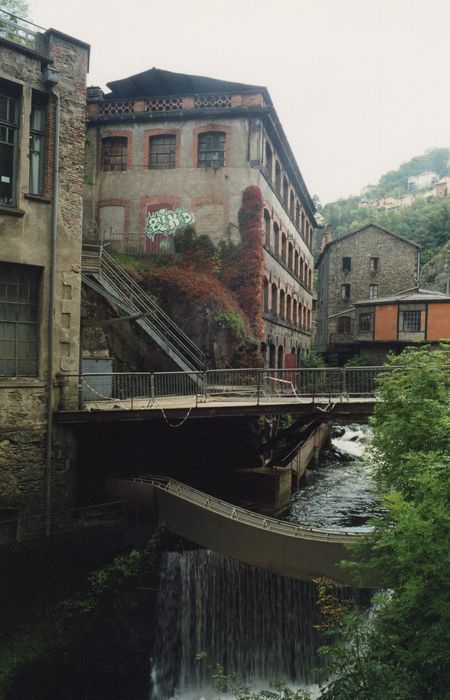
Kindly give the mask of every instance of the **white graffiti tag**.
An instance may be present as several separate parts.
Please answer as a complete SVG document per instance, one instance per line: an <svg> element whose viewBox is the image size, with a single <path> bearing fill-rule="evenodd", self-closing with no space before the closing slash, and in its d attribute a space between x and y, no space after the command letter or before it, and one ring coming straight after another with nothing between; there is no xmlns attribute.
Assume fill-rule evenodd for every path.
<svg viewBox="0 0 450 700"><path fill-rule="evenodd" d="M194 223L194 215L188 211L178 208L174 210L161 209L148 214L145 226L145 233L152 241L157 233L164 233L172 236L176 230L187 225Z"/></svg>

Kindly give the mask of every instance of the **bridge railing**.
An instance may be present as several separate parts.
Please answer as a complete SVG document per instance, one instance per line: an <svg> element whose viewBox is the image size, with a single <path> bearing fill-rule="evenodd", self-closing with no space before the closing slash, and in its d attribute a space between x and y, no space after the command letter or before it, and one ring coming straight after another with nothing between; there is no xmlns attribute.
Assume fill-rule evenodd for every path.
<svg viewBox="0 0 450 700"><path fill-rule="evenodd" d="M376 395L379 377L386 373L399 370L385 367L323 368L306 368L298 367L286 369L258 369L254 368L177 372L147 372L85 373L71 377L72 381L77 380L79 388L79 404L88 408L93 404L108 404L113 408L150 408L160 399L176 402L177 398L188 400L189 405L196 406L208 401L238 401L256 405L272 401L334 402L343 401L351 397L372 397ZM61 410L65 410L63 380L60 405ZM69 377L65 375L66 384Z"/></svg>

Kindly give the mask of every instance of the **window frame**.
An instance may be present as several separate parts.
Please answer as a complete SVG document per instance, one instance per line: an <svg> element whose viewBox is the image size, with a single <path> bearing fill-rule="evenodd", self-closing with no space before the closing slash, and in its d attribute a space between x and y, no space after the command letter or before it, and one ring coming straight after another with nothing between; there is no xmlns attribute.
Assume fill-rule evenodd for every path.
<svg viewBox="0 0 450 700"><path fill-rule="evenodd" d="M34 377L39 376L40 307L41 269L36 267L10 263L1 263L0 304L0 377Z"/></svg>
<svg viewBox="0 0 450 700"><path fill-rule="evenodd" d="M351 285L348 283L344 283L342 284L341 285L341 300L349 300L351 297Z"/></svg>
<svg viewBox="0 0 450 700"><path fill-rule="evenodd" d="M33 97L30 114L29 151L28 150L29 166L29 179L28 183L29 193L38 196L43 196L45 183L45 170L46 148L47 109L45 104L41 101ZM42 122L40 129L33 127L33 117L36 111L42 112ZM37 155L38 162L37 175L37 186L32 182L33 174L33 154ZM41 150L32 149L32 145L33 139L39 139L41 143Z"/></svg>
<svg viewBox="0 0 450 700"><path fill-rule="evenodd" d="M402 310L402 332L412 332L416 333L421 332L421 320L422 310ZM411 325L410 322L414 318L416 323L412 324L417 327L412 328L407 326Z"/></svg>
<svg viewBox="0 0 450 700"><path fill-rule="evenodd" d="M368 293L368 298L370 299L374 299L378 298L378 291L379 285L377 284L369 284Z"/></svg>
<svg viewBox="0 0 450 700"><path fill-rule="evenodd" d="M149 149L148 162L148 170L162 170L175 169L177 166L177 138L176 134L170 133L164 133L160 134L154 134L150 135L148 145ZM168 153L159 152L155 147L157 141L161 142L165 139L170 140L170 145L171 147ZM152 161L157 155L169 155L168 164L163 163L159 165Z"/></svg>
<svg viewBox="0 0 450 700"><path fill-rule="evenodd" d="M17 179L18 169L17 165L20 127L20 99L19 94L13 94L14 88L9 88L4 84L0 84L0 99L6 100L5 119L0 115L0 151L10 148L12 154L8 161L10 161L10 171L0 172L0 204L4 206L15 207L17 194ZM10 185L10 193L3 195L3 189L7 192L6 185ZM9 182L2 182L2 178L8 178ZM12 105L14 105L13 115L11 115ZM12 136L12 140L8 139ZM0 163L2 159L0 156Z"/></svg>
<svg viewBox="0 0 450 700"><path fill-rule="evenodd" d="M378 256L370 256L369 261L369 271L372 275L373 274L377 273L379 270L380 260Z"/></svg>
<svg viewBox="0 0 450 700"><path fill-rule="evenodd" d="M124 172L128 170L128 156L129 140L127 135L106 135L101 137L100 150L100 172ZM120 157L121 161L120 163L121 167L112 167L105 167L105 154L104 150L107 142L121 142L122 146L122 151L120 155L114 154L109 154L107 158L116 157ZM112 164L108 163L109 166Z"/></svg>
<svg viewBox="0 0 450 700"><path fill-rule="evenodd" d="M340 316L337 321L337 334L342 335L351 335L351 316Z"/></svg>
<svg viewBox="0 0 450 700"><path fill-rule="evenodd" d="M373 313L369 312L359 313L358 325L358 329L359 333L371 333L373 329Z"/></svg>
<svg viewBox="0 0 450 700"><path fill-rule="evenodd" d="M343 256L342 259L342 271L345 272L350 272L351 270L351 257L349 256Z"/></svg>
<svg viewBox="0 0 450 700"><path fill-rule="evenodd" d="M227 135L225 131L217 129L202 132L198 134L197 143L197 168L209 169L207 168L217 169L225 167L226 143ZM203 142L214 137L221 137L222 142L219 144L212 143L210 147L207 147L207 143L205 143L205 149L202 148ZM212 154L217 154L218 158L212 158ZM209 158L206 157L207 154L211 154ZM204 158L200 157L205 154Z"/></svg>

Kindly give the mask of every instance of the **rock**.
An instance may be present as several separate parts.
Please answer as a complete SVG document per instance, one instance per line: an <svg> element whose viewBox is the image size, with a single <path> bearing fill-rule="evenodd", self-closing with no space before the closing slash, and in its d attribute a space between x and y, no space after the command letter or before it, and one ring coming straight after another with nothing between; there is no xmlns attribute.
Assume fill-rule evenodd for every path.
<svg viewBox="0 0 450 700"><path fill-rule="evenodd" d="M333 438L338 438L342 437L345 433L345 428L342 426L336 425L332 427L332 431L331 436Z"/></svg>

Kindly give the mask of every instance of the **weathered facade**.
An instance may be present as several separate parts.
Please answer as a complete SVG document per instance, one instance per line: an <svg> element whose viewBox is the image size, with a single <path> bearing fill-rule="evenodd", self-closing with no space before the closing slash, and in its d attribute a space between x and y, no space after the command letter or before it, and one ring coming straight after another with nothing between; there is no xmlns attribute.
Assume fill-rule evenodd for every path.
<svg viewBox="0 0 450 700"><path fill-rule="evenodd" d="M97 88L88 89L88 111L87 164L84 212L84 238L108 243L108 250L146 254L171 251L172 239L161 228L149 236L149 219L172 217L170 221L194 221L197 234L208 234L215 244L221 241L239 242L238 215L244 188L254 184L261 189L264 201L262 228L265 268L262 282L264 332L262 347L267 365L280 367L300 361L301 354L310 346L312 273L313 261L311 249L315 209L275 111L266 88L152 69L136 76L109 83L110 93L105 95ZM172 215L161 214L161 210L182 210Z"/></svg>
<svg viewBox="0 0 450 700"><path fill-rule="evenodd" d="M62 384L70 392L70 381L64 382L63 376L77 373L79 368L80 278L82 206L85 129L85 85L89 54L89 46L55 30L42 31L26 22L3 16L0 35L0 235L2 243L0 254L0 469L2 485L0 491L1 539L15 539L49 524L49 512L70 506L73 496L73 441L70 433L58 431L52 424L52 410L57 408ZM72 389L74 402L77 394L76 381Z"/></svg>
<svg viewBox="0 0 450 700"><path fill-rule="evenodd" d="M378 225L370 224L336 239L332 240L332 231L328 229L324 239L324 244L316 265L318 269L317 336L316 346L318 351L336 354L343 359L361 352L361 339L358 334L358 328L355 324L355 302L369 298L371 300L409 290L417 285L419 270L419 245Z"/></svg>

